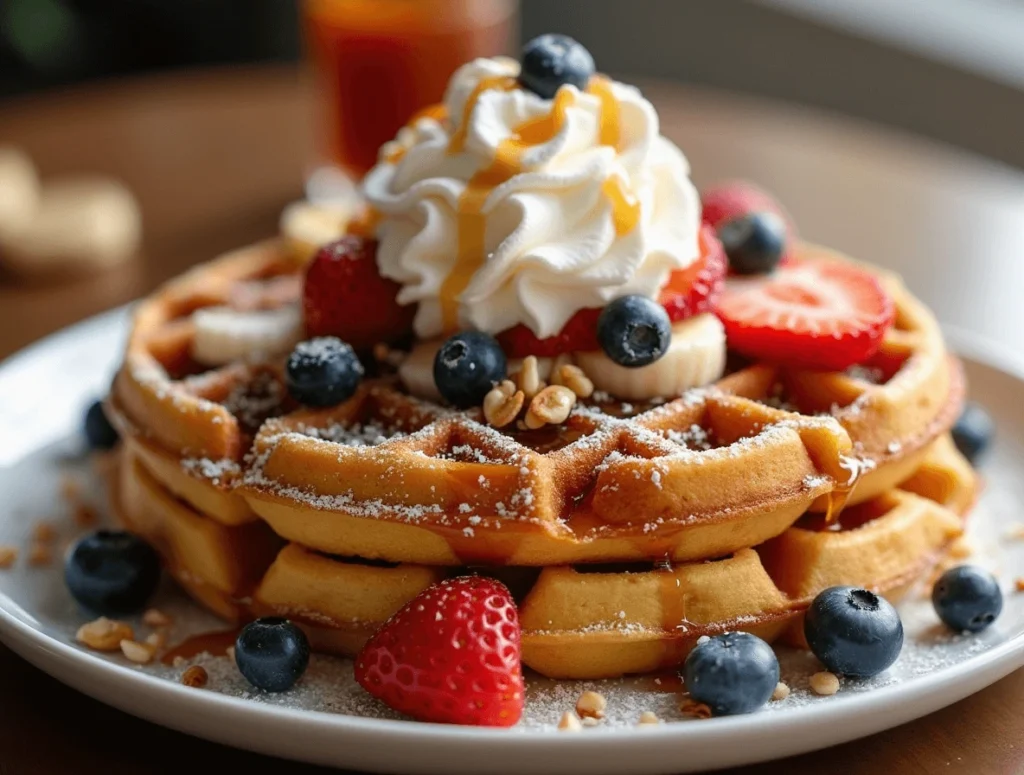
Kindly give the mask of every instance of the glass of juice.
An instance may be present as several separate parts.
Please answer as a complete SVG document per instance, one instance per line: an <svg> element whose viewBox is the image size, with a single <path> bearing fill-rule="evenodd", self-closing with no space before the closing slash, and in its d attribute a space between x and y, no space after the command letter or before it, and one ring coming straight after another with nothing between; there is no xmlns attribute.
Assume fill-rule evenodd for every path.
<svg viewBox="0 0 1024 775"><path fill-rule="evenodd" d="M320 172L332 171L351 181L360 179L376 162L379 147L392 138L414 113L441 100L450 76L461 65L474 58L513 53L518 37L518 0L301 0L303 35L315 93L315 139Z"/></svg>

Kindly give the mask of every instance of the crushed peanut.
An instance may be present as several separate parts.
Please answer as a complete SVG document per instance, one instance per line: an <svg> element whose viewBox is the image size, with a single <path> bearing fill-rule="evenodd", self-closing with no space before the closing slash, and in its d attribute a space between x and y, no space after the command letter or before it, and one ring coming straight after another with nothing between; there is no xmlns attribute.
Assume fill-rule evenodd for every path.
<svg viewBox="0 0 1024 775"><path fill-rule="evenodd" d="M154 632L148 635L145 640L146 645L158 650L163 648L166 644L167 640L167 632L161 629L160 631Z"/></svg>
<svg viewBox="0 0 1024 775"><path fill-rule="evenodd" d="M18 556L18 548L11 546L5 545L0 547L0 569L8 569L12 567L16 561Z"/></svg>
<svg viewBox="0 0 1024 775"><path fill-rule="evenodd" d="M207 685L209 678L207 671L201 666L197 665L193 665L186 669L183 673L180 680L183 685L195 688L201 688Z"/></svg>
<svg viewBox="0 0 1024 775"><path fill-rule="evenodd" d="M124 656L131 661L138 664L147 664L152 661L154 654L154 650L146 644L137 642L130 639L123 639L120 643L120 648Z"/></svg>
<svg viewBox="0 0 1024 775"><path fill-rule="evenodd" d="M483 403L483 410L486 421L493 427L503 427L513 422L519 414L525 404L525 395L522 390L517 390L515 384L509 380L505 380L490 391L485 397Z"/></svg>
<svg viewBox="0 0 1024 775"><path fill-rule="evenodd" d="M89 648L99 651L115 651L119 649L122 641L129 640L134 640L134 632L131 626L124 622L109 619L105 617L101 617L93 621L82 625L76 633L76 640Z"/></svg>
<svg viewBox="0 0 1024 775"><path fill-rule="evenodd" d="M600 725L603 720L591 717L585 717L581 719L581 723L583 727L594 727Z"/></svg>
<svg viewBox="0 0 1024 775"><path fill-rule="evenodd" d="M582 723L575 713L570 711L566 711L561 718L558 724L558 730L568 732L577 732L582 730Z"/></svg>
<svg viewBox="0 0 1024 775"><path fill-rule="evenodd" d="M645 711L640 714L638 725L656 725L662 723L655 713L651 711Z"/></svg>
<svg viewBox="0 0 1024 775"><path fill-rule="evenodd" d="M56 540L58 533L53 523L46 521L40 521L35 524L32 533L32 539L36 542L46 544L51 543Z"/></svg>
<svg viewBox="0 0 1024 775"><path fill-rule="evenodd" d="M710 707L704 703L700 703L688 698L683 701L680 706L680 711L683 715L700 719L707 719L711 717L712 713Z"/></svg>
<svg viewBox="0 0 1024 775"><path fill-rule="evenodd" d="M540 392L545 387L545 383L540 378L538 361L535 356L527 356L523 361L520 370L515 374L511 378L519 390L523 392L526 399L530 400Z"/></svg>
<svg viewBox="0 0 1024 775"><path fill-rule="evenodd" d="M233 663L235 662L235 646L229 646L226 650L225 654L228 659Z"/></svg>
<svg viewBox="0 0 1024 775"><path fill-rule="evenodd" d="M152 627L165 627L170 625L173 621L166 614L158 609L152 608L145 611L142 618L143 623Z"/></svg>
<svg viewBox="0 0 1024 775"><path fill-rule="evenodd" d="M188 664L188 660L184 657L180 655L173 657L172 666L176 668L180 668L184 667Z"/></svg>
<svg viewBox="0 0 1024 775"><path fill-rule="evenodd" d="M576 403L576 395L566 387L554 385L542 389L531 401L525 417L526 428L535 429L540 428L547 424L560 424L566 420Z"/></svg>
<svg viewBox="0 0 1024 775"><path fill-rule="evenodd" d="M577 714L582 718L591 718L600 719L604 717L607 704L606 699L603 695L597 692L588 690L583 692L578 699L575 708Z"/></svg>
<svg viewBox="0 0 1024 775"><path fill-rule="evenodd" d="M778 682L772 694L771 699L775 701L779 701L784 700L790 696L791 691L789 686L783 682Z"/></svg>
<svg viewBox="0 0 1024 775"><path fill-rule="evenodd" d="M1018 577L1015 581L1015 587L1016 591L1020 592L1024 592L1024 577Z"/></svg>
<svg viewBox="0 0 1024 775"><path fill-rule="evenodd" d="M816 694L823 696L830 696L836 694L841 686L838 678L835 674L826 671L813 674L810 679L810 688Z"/></svg>
<svg viewBox="0 0 1024 775"><path fill-rule="evenodd" d="M46 544L40 543L33 543L29 550L28 557L28 561L31 566L37 567L49 565L53 559L53 553L51 547Z"/></svg>
<svg viewBox="0 0 1024 775"><path fill-rule="evenodd" d="M586 375L580 367L572 364L563 364L552 371L552 383L569 388L579 398L588 398L594 393L594 384Z"/></svg>

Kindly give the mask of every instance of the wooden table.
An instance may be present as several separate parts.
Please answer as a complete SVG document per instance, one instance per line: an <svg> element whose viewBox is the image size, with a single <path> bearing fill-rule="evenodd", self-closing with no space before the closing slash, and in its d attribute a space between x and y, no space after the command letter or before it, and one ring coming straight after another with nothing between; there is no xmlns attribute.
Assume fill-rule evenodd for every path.
<svg viewBox="0 0 1024 775"><path fill-rule="evenodd" d="M281 207L301 195L304 170L310 158L308 97L295 70L255 69L153 77L0 105L0 142L15 142L31 152L45 175L93 170L117 175L134 188L143 206L146 238L143 256L128 267L60 285L29 285L0 277L0 358L54 330L138 296L192 263L275 232ZM661 110L663 129L688 153L698 185L732 175L754 178L775 190L810 238L899 269L945 321L977 331L1018 352L1024 351L1024 318L1017 297L1024 288L1024 176L981 160L890 133L788 107L653 83L646 91ZM223 772L279 773L283 763L221 747L159 728L111 709L62 686L0 646L0 773L78 773L181 772L203 762ZM859 742L744 771L755 773L840 773L1021 772L1024 764L1024 671L1018 671L993 687L932 716ZM323 770L288 764L293 775Z"/></svg>

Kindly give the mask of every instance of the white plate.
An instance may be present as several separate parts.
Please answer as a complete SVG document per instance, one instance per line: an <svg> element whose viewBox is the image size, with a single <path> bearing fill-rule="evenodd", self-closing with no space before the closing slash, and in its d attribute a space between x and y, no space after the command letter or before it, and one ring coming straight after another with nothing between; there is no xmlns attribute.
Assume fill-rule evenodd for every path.
<svg viewBox="0 0 1024 775"><path fill-rule="evenodd" d="M364 695L352 681L350 662L318 656L297 690L283 696L253 694L224 657L202 657L212 677L209 690L188 689L176 683L177 669L135 666L118 657L87 652L74 645L73 632L84 620L63 588L59 566L30 569L22 559L13 570L0 573L0 638L26 659L67 684L132 714L208 739L277 756L364 770L415 773L658 773L690 771L744 764L826 747L896 726L959 700L1024 665L1024 596L1010 592L1015 576L1024 569L1024 542L1005 539L1008 523L1024 517L1024 413L1020 412L1024 369L982 343L950 331L955 348L967 356L972 397L986 404L997 420L1000 437L983 464L989 482L970 526L978 562L996 569L1007 590L1005 611L994 627L977 637L952 636L939 627L927 601L918 597L901 607L908 636L906 648L892 670L866 683L846 683L835 698L814 698L805 687L816 662L806 654L782 650L783 677L794 689L792 697L749 716L700 721L679 719L677 697L647 679L601 683L600 688L609 699L609 722L575 735L555 733L554 724L563 710L570 709L583 684L532 682L526 724L509 731L425 724L400 720ZM105 388L122 347L124 310L90 320L39 343L0 366L0 543L25 546L35 520L53 516L66 543L77 530L56 486L62 473L85 477L77 431L85 405ZM215 627L217 623L171 589L161 591L158 605L175 616L174 639ZM655 727L635 728L634 721L645 708L670 721Z"/></svg>

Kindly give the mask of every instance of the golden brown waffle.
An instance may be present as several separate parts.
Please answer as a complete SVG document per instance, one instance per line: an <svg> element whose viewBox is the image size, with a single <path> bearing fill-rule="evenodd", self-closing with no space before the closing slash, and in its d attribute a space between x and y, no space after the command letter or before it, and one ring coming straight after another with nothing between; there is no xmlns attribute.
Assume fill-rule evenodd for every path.
<svg viewBox="0 0 1024 775"><path fill-rule="evenodd" d="M266 533L253 534L262 524L228 528L170 497L129 452L123 455L116 500L126 524L154 541L185 588L210 609L233 621L276 612L302 623L317 649L351 656L392 613L432 583L448 575L472 571L493 574L508 584L520 602L524 665L551 677L592 678L653 671L678 665L700 636L738 629L801 644L801 614L816 593L833 584L865 585L896 601L937 562L962 531L962 517L973 502L976 486L974 472L945 436L928 447L923 465L902 487L844 511L839 522L828 524L821 515L809 514L769 543L710 561L675 564L586 565L542 568L463 568L427 567L328 556L293 543L282 549L271 562L271 542L260 544Z"/></svg>
<svg viewBox="0 0 1024 775"><path fill-rule="evenodd" d="M140 305L108 406L128 445L162 486L202 512L230 527L261 517L282 537L322 552L428 565L498 564L543 565L669 558L684 561L722 556L777 536L806 511L859 503L885 492L919 467L929 443L947 431L959 411L963 389L958 365L948 357L933 316L889 275L878 273L896 299L898 321L871 362L847 374L825 374L743 363L718 383L663 404L580 406L563 426L535 431L498 431L483 424L479 411L455 412L409 397L390 379L368 380L353 400L329 410L301 410L291 404L280 381L280 363L238 364L204 371L190 359L191 311L210 304L271 305L295 299L299 264L273 242L231 254L183 276ZM818 248L803 246L800 257L809 260L843 260Z"/></svg>

